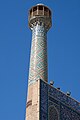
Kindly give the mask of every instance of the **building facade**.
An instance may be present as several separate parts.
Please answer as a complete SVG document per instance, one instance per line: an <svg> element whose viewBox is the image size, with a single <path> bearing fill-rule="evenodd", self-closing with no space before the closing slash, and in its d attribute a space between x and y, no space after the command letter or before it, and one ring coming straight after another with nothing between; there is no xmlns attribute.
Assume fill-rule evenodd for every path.
<svg viewBox="0 0 80 120"><path fill-rule="evenodd" d="M58 89L57 89L52 86L41 80L40 81L40 119L38 120L80 120L80 103L73 99L68 95L65 94Z"/></svg>
<svg viewBox="0 0 80 120"><path fill-rule="evenodd" d="M50 28L52 24L51 17L51 10L46 6L42 4L37 4L37 5L32 7L29 11L29 26L32 32L32 43L31 47L30 64L29 71L28 88L28 92L26 108L26 120L80 120L80 104L69 96L63 93L58 89L54 88L53 86L48 84L48 70L47 65L48 67L47 58L47 33Z"/></svg>

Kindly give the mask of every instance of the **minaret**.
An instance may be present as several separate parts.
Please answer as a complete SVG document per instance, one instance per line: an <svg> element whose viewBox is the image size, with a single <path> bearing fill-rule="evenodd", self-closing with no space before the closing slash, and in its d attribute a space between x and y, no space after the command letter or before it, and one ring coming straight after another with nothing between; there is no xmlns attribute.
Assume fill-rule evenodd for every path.
<svg viewBox="0 0 80 120"><path fill-rule="evenodd" d="M48 70L47 66L48 68L47 57L47 33L51 26L51 13L50 9L46 6L45 6L42 4L37 4L36 6L32 7L29 11L29 26L32 32L32 43L31 47L30 64L29 71L28 88L28 95L27 99L26 114L26 120L39 120L39 92L40 94L39 89L39 81L37 80L41 79L46 82L48 82Z"/></svg>

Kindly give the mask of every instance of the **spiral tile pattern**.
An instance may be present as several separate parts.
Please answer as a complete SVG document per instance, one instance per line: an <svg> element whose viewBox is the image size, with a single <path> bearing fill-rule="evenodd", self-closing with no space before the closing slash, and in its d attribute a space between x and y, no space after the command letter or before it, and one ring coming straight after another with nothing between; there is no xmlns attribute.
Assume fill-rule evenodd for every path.
<svg viewBox="0 0 80 120"><path fill-rule="evenodd" d="M30 60L29 75L29 79L28 83L29 85L36 81L36 80L41 79L47 82L48 75L47 74L47 33L46 29L44 25L40 23L40 24L35 25L32 30L32 38L31 53Z"/></svg>

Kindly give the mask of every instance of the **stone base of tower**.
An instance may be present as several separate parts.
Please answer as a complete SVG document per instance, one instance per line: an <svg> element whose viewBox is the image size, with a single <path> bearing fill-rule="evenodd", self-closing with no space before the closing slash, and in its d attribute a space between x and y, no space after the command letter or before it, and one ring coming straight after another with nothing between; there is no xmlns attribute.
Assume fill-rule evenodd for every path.
<svg viewBox="0 0 80 120"><path fill-rule="evenodd" d="M39 109L40 95L40 82L38 79L36 82L28 86L28 95L26 109L26 120L39 120Z"/></svg>

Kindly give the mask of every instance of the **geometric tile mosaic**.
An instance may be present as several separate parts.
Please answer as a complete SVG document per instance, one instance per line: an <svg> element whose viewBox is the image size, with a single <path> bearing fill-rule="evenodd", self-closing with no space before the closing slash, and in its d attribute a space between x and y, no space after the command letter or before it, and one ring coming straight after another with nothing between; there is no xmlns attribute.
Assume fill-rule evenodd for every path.
<svg viewBox="0 0 80 120"><path fill-rule="evenodd" d="M47 81L47 33L46 29L43 24L41 25L37 24L37 25L33 27L32 32L32 41L31 50L30 61L29 74L29 78L28 83L29 85L33 83L34 82L39 79L43 79L43 80Z"/></svg>
<svg viewBox="0 0 80 120"><path fill-rule="evenodd" d="M40 81L40 113L41 119L39 120L80 120L80 103L75 100L69 96L65 94L59 90L48 84L41 80ZM47 114L48 112L48 116Z"/></svg>

